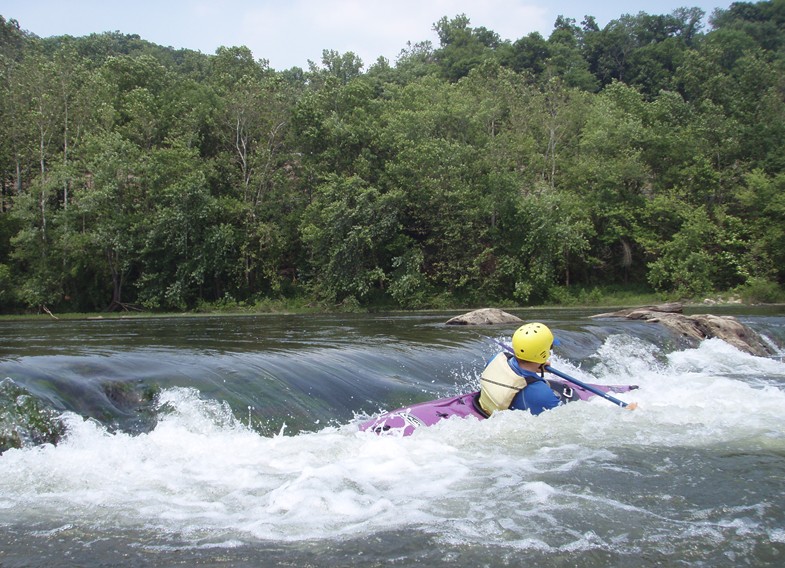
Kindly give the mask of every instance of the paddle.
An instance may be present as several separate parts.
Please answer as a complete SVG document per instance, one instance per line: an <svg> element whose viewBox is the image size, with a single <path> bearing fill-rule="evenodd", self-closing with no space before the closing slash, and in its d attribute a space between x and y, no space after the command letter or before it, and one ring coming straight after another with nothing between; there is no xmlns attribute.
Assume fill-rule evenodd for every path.
<svg viewBox="0 0 785 568"><path fill-rule="evenodd" d="M545 365L544 369L549 372L562 378L574 384L614 403L629 410L634 410L637 406L637 402L629 403L624 402L594 387L553 368L549 365Z"/></svg>

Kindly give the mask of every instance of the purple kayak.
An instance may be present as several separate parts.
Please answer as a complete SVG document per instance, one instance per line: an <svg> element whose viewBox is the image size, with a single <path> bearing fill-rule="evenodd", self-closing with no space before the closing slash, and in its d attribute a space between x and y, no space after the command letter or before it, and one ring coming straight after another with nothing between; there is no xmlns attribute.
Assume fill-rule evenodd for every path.
<svg viewBox="0 0 785 568"><path fill-rule="evenodd" d="M361 431L369 430L379 434L387 433L405 436L411 435L418 427L433 425L444 419L455 417L465 418L471 416L481 420L488 417L478 404L479 391L416 404L400 408L363 423L359 427ZM597 395L590 390L563 380L548 378L547 382L563 402L570 402L578 400L586 400ZM590 387L606 393L610 392L621 393L636 389L636 385L610 385L586 384Z"/></svg>

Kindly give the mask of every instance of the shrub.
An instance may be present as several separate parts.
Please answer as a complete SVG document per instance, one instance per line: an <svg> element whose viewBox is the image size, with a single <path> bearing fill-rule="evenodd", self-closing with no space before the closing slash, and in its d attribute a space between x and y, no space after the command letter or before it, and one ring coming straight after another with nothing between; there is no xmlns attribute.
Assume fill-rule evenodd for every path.
<svg viewBox="0 0 785 568"><path fill-rule="evenodd" d="M735 292L740 296L745 303L777 303L785 301L785 291L776 283L763 278L751 278L744 284L736 288Z"/></svg>

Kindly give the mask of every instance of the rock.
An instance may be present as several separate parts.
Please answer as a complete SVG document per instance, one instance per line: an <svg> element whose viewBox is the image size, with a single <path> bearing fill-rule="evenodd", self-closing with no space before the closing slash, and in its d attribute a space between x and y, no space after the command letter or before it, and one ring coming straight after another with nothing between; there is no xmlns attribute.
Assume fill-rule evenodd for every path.
<svg viewBox="0 0 785 568"><path fill-rule="evenodd" d="M591 316L596 318L603 317L624 317L628 319L647 319L647 315L654 312L661 313L676 313L681 314L683 311L683 305L675 302L651 306L646 306L642 307L625 309L614 312Z"/></svg>
<svg viewBox="0 0 785 568"><path fill-rule="evenodd" d="M18 385L11 378L5 378L0 383L0 456L8 449L25 447L44 444L56 444L64 437L66 432L64 423L60 417L60 412L48 406L41 400L37 398L24 388Z"/></svg>
<svg viewBox="0 0 785 568"><path fill-rule="evenodd" d="M711 338L718 338L732 345L742 351L758 356L768 356L776 354L774 349L761 338L759 334L732 316L718 316L707 314L701 314L686 316L681 313L682 309L680 304L665 304L660 306L646 307L623 310L617 312L597 315L592 317L624 317L628 319L636 319L654 323L659 323L687 337L699 340Z"/></svg>
<svg viewBox="0 0 785 568"><path fill-rule="evenodd" d="M458 316L453 317L446 322L447 325L491 325L523 322L520 318L496 308L483 308Z"/></svg>

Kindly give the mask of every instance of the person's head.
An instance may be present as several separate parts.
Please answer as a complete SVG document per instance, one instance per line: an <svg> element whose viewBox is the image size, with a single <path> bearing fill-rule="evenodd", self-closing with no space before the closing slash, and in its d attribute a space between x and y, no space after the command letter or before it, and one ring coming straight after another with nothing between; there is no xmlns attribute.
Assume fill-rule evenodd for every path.
<svg viewBox="0 0 785 568"><path fill-rule="evenodd" d="M552 347L559 344L548 327L541 323L530 323L521 326L514 333L512 337L512 346L515 357L520 361L542 365L548 364L549 362Z"/></svg>

